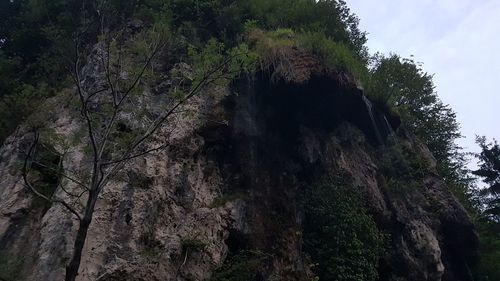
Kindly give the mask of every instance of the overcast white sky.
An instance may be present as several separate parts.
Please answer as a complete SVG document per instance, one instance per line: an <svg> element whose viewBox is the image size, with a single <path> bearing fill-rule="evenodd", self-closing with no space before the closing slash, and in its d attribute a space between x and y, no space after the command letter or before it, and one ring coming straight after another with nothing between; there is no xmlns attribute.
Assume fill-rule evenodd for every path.
<svg viewBox="0 0 500 281"><path fill-rule="evenodd" d="M486 135L489 139L494 138L500 140L500 0L347 0L349 7L361 19L360 29L368 32L368 46L371 53L378 51L387 54L391 51L407 58L414 54L414 60L424 62L423 69L430 74L435 74L434 80L438 93L443 101L451 106L457 113L458 120L462 126L462 133L467 137L458 142L469 151L478 150L474 142L475 135Z"/></svg>

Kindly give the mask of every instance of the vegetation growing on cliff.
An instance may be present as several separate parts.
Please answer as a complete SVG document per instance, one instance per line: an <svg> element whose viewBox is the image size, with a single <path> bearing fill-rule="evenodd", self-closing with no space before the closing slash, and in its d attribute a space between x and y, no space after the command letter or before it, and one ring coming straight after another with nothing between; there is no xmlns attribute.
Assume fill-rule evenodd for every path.
<svg viewBox="0 0 500 281"><path fill-rule="evenodd" d="M488 142L485 137L478 137L477 141L482 151L476 156L479 160L479 168L473 173L481 178L486 185L484 189L479 192L478 197L480 204L478 208L479 218L477 219L478 229L481 236L480 247L481 254L479 268L477 272L477 278L479 281L496 280L500 280L500 271L498 265L498 261L500 261L500 146L495 139L493 142Z"/></svg>
<svg viewBox="0 0 500 281"><path fill-rule="evenodd" d="M320 185L311 187L307 192L305 199L304 237L305 249L310 255L314 264L312 271L322 280L357 281L373 281L377 279L378 262L383 253L384 235L378 229L372 217L366 213L361 200L355 190L348 186L346 180L340 178Z"/></svg>
<svg viewBox="0 0 500 281"><path fill-rule="evenodd" d="M15 255L2 251L0 251L0 280L11 281L16 281L21 272L23 268L24 261L23 257Z"/></svg>
<svg viewBox="0 0 500 281"><path fill-rule="evenodd" d="M448 185L457 193L464 193L470 184L470 177L466 174L465 167L464 154L454 141L461 136L459 124L456 119L456 115L450 107L442 102L435 91L435 87L431 75L423 71L422 66L411 59L400 58L397 54L386 57L377 54L374 58L374 65L371 71L371 79L367 89L374 99L397 112L401 118L405 127L411 132L419 137L430 149L438 164L439 173L446 179Z"/></svg>
<svg viewBox="0 0 500 281"><path fill-rule="evenodd" d="M487 219L500 224L500 146L496 140L488 144L485 137L478 137L477 142L481 148L481 152L477 156L479 160L479 169L472 173L480 177L487 186L482 191L483 205L485 209L484 214Z"/></svg>
<svg viewBox="0 0 500 281"><path fill-rule="evenodd" d="M228 257L223 266L217 270L210 280L211 281L244 281L261 279L260 271L264 270L269 265L270 256L262 252L258 251L244 250L237 254Z"/></svg>

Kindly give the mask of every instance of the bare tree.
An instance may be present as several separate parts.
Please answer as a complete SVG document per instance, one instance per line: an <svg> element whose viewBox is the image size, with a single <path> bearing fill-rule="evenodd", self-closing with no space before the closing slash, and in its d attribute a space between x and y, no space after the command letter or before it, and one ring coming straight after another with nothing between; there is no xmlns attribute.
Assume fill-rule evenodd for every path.
<svg viewBox="0 0 500 281"><path fill-rule="evenodd" d="M221 44L211 41L208 45L212 47L206 52L197 53L200 64L194 69L195 74L189 79L190 86L182 90L176 89L176 98L172 98L160 115L141 118L139 114L132 114L136 104L140 103L146 95L142 88L147 80L155 71L157 60L165 53L164 49L169 45L168 32L156 26L145 31L140 32L130 41L122 30L118 32L103 31L97 48L98 52L97 58L89 59L83 51L80 40L75 40L75 54L70 71L79 105L80 117L86 131L84 140L90 147L90 164L85 168L88 176L82 177L70 171L65 171L60 167L51 167L36 158L37 150L43 144L39 130L34 130L33 141L27 150L22 172L25 185L37 196L52 204L60 204L73 214L79 222L71 258L66 268L65 281L74 281L78 275L83 249L99 196L113 177L131 160L167 148L168 142L151 148L146 145L174 115L179 113L181 107L210 85L222 82L226 83L239 74L248 62L249 54L244 48L226 52ZM58 187L76 201L65 200L43 193L33 180L33 165L42 166L52 170L65 180L59 182ZM132 132L124 132L120 128L122 120L134 121L142 125ZM88 73L84 73L84 69L97 69L100 74L94 82L89 82ZM75 187L71 191L64 183L70 183ZM77 204L80 199L84 200L84 204ZM133 48L136 43L141 45L137 48ZM120 142L121 137L128 139Z"/></svg>

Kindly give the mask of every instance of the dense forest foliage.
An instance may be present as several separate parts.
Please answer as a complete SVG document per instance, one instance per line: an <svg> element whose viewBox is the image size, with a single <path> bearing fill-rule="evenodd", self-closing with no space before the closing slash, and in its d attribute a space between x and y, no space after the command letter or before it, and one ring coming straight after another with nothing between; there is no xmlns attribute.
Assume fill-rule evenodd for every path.
<svg viewBox="0 0 500 281"><path fill-rule="evenodd" d="M466 168L466 156L454 141L460 137L459 125L452 109L441 101L435 91L432 76L424 71L418 62L395 55L370 55L366 46L366 35L358 26L359 19L349 9L346 1L310 0L112 0L79 1L75 0L13 0L0 2L0 142L4 141L37 107L44 100L71 86L68 68L72 65L76 46L88 51L107 31L120 29L138 20L145 25L162 25L168 29L178 59L188 60L191 50L217 42L219 48L232 48L243 43L248 45L258 56L263 57L272 49L284 46L292 46L310 51L331 66L351 72L372 100L388 108L401 117L405 129L414 134L427 144L438 162L438 170L446 180L450 188L468 209L476 220L481 236L482 259L477 271L477 280L500 280L500 269L496 264L500 259L499 183L500 179L499 149L496 143L488 144L485 139L480 139L479 144L484 151L478 156L482 164L474 174L484 178L488 188L483 191L477 191L472 175ZM373 280L373 269L369 267L366 279ZM329 269L321 274L330 274Z"/></svg>

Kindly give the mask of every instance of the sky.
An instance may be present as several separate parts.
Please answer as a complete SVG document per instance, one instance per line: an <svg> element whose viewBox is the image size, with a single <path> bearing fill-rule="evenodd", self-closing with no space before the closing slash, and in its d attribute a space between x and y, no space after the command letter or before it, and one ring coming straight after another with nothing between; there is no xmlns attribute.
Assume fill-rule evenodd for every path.
<svg viewBox="0 0 500 281"><path fill-rule="evenodd" d="M368 45L370 53L379 52L386 54L393 52L408 58L412 55L415 61L422 62L424 71L434 75L434 81L438 95L457 112L457 118L461 125L461 132L466 137L456 141L467 151L479 151L478 147L475 143L475 135L484 135L489 139L495 138L500 142L500 79L500 0L347 0L348 7L360 18L360 29L368 32ZM470 164L474 166L475 160Z"/></svg>

